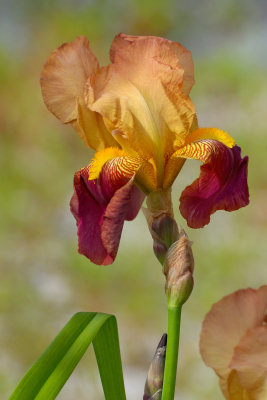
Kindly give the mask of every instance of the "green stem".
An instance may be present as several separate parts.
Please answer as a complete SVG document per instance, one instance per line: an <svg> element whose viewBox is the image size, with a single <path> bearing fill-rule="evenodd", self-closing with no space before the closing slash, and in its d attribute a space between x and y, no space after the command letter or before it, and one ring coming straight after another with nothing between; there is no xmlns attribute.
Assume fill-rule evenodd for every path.
<svg viewBox="0 0 267 400"><path fill-rule="evenodd" d="M174 400L176 376L178 357L180 330L181 313L182 305L178 305L178 307L168 307L168 330L167 345L165 367L163 385L162 400Z"/></svg>

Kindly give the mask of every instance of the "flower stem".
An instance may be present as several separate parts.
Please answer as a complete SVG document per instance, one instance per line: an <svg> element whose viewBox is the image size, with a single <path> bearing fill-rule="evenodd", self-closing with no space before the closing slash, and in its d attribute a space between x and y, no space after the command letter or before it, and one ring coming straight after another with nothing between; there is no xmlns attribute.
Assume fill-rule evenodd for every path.
<svg viewBox="0 0 267 400"><path fill-rule="evenodd" d="M180 326L181 316L182 304L180 304L176 307L168 307L168 329L167 346L165 366L163 385L162 400L174 400L176 376L178 357L179 342L180 332Z"/></svg>

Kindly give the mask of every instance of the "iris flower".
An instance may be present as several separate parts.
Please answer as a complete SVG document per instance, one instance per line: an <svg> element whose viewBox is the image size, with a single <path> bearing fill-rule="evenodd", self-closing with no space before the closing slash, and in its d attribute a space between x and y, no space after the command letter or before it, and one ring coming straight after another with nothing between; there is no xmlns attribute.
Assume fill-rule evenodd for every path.
<svg viewBox="0 0 267 400"><path fill-rule="evenodd" d="M211 214L218 210L234 211L248 204L247 171L248 158L241 158L240 149L228 134L216 128L199 128L194 105L189 96L194 80L192 54L179 43L157 37L131 36L120 33L113 41L110 51L111 64L100 68L96 58L90 49L88 39L80 35L73 43L65 43L51 54L41 73L41 86L45 104L52 113L65 124L71 124L88 147L97 151L89 165L76 172L74 179L74 194L71 200L71 210L77 222L79 243L79 251L96 264L111 264L116 257L124 221L134 219L140 209L145 196L156 194L163 197L171 191L171 187L187 158L202 160L200 177L184 190L180 198L180 211L190 227L199 228L209 223Z"/></svg>
<svg viewBox="0 0 267 400"><path fill-rule="evenodd" d="M220 386L224 395L227 400L265 400L267 397L267 327L266 323L267 301L267 286L265 285L256 290L252 289L239 290L225 297L215 304L214 304L204 320L200 340L200 351L203 359L206 364L214 369L220 380Z"/></svg>

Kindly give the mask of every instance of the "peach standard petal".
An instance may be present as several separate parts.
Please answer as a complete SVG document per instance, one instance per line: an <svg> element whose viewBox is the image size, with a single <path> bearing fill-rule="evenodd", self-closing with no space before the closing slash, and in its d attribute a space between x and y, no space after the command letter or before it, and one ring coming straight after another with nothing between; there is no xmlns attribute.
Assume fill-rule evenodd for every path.
<svg viewBox="0 0 267 400"><path fill-rule="evenodd" d="M172 53L176 55L177 58L176 61L171 55L168 60L170 67L174 69L177 68L177 60L179 64L182 68L183 72L181 77L182 83L181 87L184 94L189 95L191 89L195 82L194 77L194 66L191 54L188 50L183 47L180 43L167 40L163 38L156 37L150 36L138 36L128 35L121 33L115 37L111 46L110 53L110 58L112 63L116 62L116 57L120 57L119 52L124 48L126 49L131 43L138 42L146 41L149 39L155 39L159 42L166 43L169 48L171 49Z"/></svg>
<svg viewBox="0 0 267 400"><path fill-rule="evenodd" d="M189 132L195 116L195 110L193 104L188 96L189 89L193 83L193 65L190 52L184 49L180 44L156 37L129 37L125 35L119 35L115 40L111 49L111 57L113 64L102 69L88 81L87 104L93 111L97 111L107 120L110 127L122 131L132 147L145 159L153 158L158 169L164 170L165 156L173 152L173 145L175 140L183 143ZM187 68L189 72L183 69Z"/></svg>
<svg viewBox="0 0 267 400"><path fill-rule="evenodd" d="M89 42L86 37L81 36L71 43L65 43L52 53L42 69L40 82L44 101L49 111L64 123L71 123L80 136L88 146L96 150L100 150L108 146L116 146L116 142L106 128L100 115L90 110L85 106L84 99L84 89L85 83L89 76L94 73L99 69L98 61L90 49Z"/></svg>
<svg viewBox="0 0 267 400"><path fill-rule="evenodd" d="M88 38L81 36L71 43L65 43L53 52L45 64L41 73L41 86L45 104L52 113L64 123L69 123L76 119L78 115L77 102L79 98L83 99L84 88L85 82L91 74L96 72L99 68L98 61L90 49Z"/></svg>

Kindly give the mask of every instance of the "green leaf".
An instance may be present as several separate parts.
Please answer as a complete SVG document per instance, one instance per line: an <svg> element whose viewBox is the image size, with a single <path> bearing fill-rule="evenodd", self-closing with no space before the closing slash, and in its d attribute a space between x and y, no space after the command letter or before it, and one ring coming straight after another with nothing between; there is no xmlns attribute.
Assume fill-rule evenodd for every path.
<svg viewBox="0 0 267 400"><path fill-rule="evenodd" d="M57 336L47 349L25 375L9 399L10 400L54 400L91 343L93 343L104 392L106 400L126 400L123 377L120 353L118 333L116 318L112 315L97 313L88 313L84 312L75 314Z"/></svg>

